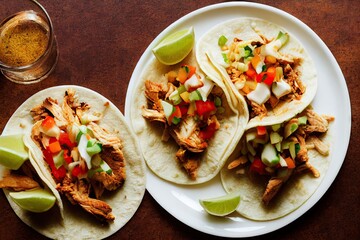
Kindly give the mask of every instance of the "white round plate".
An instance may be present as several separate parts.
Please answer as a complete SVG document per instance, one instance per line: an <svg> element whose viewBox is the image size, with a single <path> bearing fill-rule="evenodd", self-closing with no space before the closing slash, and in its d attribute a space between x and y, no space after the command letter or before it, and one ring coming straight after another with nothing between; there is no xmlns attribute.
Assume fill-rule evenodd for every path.
<svg viewBox="0 0 360 240"><path fill-rule="evenodd" d="M181 18L172 24L156 37L143 54L136 66L130 80L127 92L125 110L125 118L130 121L129 114L132 107L130 99L134 98L133 92L135 86L145 65L154 58L151 51L161 39L172 32L194 26L196 39L200 38L203 34L215 25L224 21L240 17L255 17L264 19L279 25L286 29L289 33L297 38L311 56L315 63L318 75L318 90L312 105L318 113L327 114L335 116L335 121L331 125L332 138L330 160L330 167L318 189L301 207L286 216L276 220L263 222L252 221L235 214L222 218L209 216L199 204L199 199L225 195L219 176L207 183L196 186L181 186L169 183L161 179L148 170L147 175L147 189L154 199L167 211L180 221L199 231L213 235L227 237L247 237L265 234L283 227L298 218L308 210L323 196L334 180L340 169L345 157L350 137L351 123L351 112L349 95L345 80L339 66L334 57L322 40L306 25L292 15L275 8L260 4L244 2L232 2L212 5L197 10Z"/></svg>

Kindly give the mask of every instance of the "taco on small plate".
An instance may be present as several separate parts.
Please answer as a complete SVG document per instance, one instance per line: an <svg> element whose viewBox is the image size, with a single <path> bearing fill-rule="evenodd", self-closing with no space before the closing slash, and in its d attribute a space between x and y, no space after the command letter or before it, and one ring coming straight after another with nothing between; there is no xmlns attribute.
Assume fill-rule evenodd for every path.
<svg viewBox="0 0 360 240"><path fill-rule="evenodd" d="M36 163L38 173L45 177L51 188L55 190L63 206L60 210L63 216L62 220L55 215L47 216L46 221L40 217L36 217L10 203L17 215L27 224L45 236L56 239L81 238L104 238L116 232L133 216L140 204L145 191L145 163L141 156L135 136L126 123L123 115L109 100L97 93L84 87L70 85L54 87L38 92L21 105L11 118L7 127L10 131L21 128L24 133L24 142L29 150L29 158Z"/></svg>
<svg viewBox="0 0 360 240"><path fill-rule="evenodd" d="M130 121L135 132L138 137L145 160L149 168L158 176L173 183L189 185L203 183L214 177L220 170L228 157L232 152L244 131L248 118L248 114L245 101L234 99L221 81L214 80L211 75L206 75L199 69L193 51L181 62L171 66L166 66L155 60L149 63L144 69L135 87L131 101Z"/></svg>
<svg viewBox="0 0 360 240"><path fill-rule="evenodd" d="M238 147L221 172L221 178L223 186L227 192L239 192L241 200L237 211L243 216L250 219L261 221L276 219L286 215L300 207L314 193L324 177L330 164L329 154L330 134L330 122L335 119L331 116L317 114L314 110L307 108L303 112L283 123L266 126L260 126L247 130L240 141Z"/></svg>

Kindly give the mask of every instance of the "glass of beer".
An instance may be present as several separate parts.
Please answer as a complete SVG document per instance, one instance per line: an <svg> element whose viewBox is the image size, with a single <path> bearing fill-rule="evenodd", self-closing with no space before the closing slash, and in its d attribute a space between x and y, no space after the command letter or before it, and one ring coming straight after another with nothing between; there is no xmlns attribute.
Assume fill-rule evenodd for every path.
<svg viewBox="0 0 360 240"><path fill-rule="evenodd" d="M0 67L1 71L6 78L14 82L24 84L36 83L46 78L54 70L58 56L58 51L56 39L54 34L52 22L47 12L43 6L35 0L0 0L1 5L0 10Z"/></svg>

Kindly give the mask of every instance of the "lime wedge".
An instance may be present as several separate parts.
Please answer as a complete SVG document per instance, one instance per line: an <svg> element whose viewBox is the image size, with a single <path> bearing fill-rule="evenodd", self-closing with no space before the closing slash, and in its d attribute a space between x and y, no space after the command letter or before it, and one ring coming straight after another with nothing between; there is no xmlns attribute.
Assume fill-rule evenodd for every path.
<svg viewBox="0 0 360 240"><path fill-rule="evenodd" d="M152 50L156 58L162 63L166 65L173 65L183 60L191 51L194 45L195 40L194 27L189 27L191 28L181 30L174 33L166 37Z"/></svg>
<svg viewBox="0 0 360 240"><path fill-rule="evenodd" d="M240 195L237 193L233 193L222 196L213 198L212 198L200 200L199 201L204 210L210 214L216 216L224 216L229 214L235 211L237 208L240 202Z"/></svg>
<svg viewBox="0 0 360 240"><path fill-rule="evenodd" d="M38 213L47 211L48 210L53 207L54 203L55 205L56 200L55 196L51 193L43 189L33 189L35 190L30 190L19 192L10 192L9 194L12 200L20 207L25 210Z"/></svg>
<svg viewBox="0 0 360 240"><path fill-rule="evenodd" d="M19 169L24 162L24 161L28 159L28 152L23 142L23 134L18 134L16 135L6 135L0 136L0 164L10 169L15 170Z"/></svg>

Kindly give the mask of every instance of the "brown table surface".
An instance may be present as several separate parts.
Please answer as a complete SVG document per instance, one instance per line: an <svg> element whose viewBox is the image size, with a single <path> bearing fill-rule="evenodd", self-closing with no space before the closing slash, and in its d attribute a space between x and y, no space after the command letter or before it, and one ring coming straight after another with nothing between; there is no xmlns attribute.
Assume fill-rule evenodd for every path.
<svg viewBox="0 0 360 240"><path fill-rule="evenodd" d="M128 83L137 62L147 47L158 34L170 24L186 14L197 9L220 1L210 0L194 1L186 0L180 1L158 0L129 0L115 1L59 0L57 1L42 1L52 18L56 33L60 52L59 60L55 70L48 79L34 85L20 85L12 83L0 75L0 133L10 117L23 101L38 91L53 86L67 84L79 85L94 89L112 101L123 112ZM355 0L339 1L327 1L323 0L313 1L286 1L264 0L257 2L276 7L289 13L301 20L316 32L329 48L337 60L346 80L352 104L352 133L348 150L344 163L337 177L329 189L316 205L298 219L281 229L258 238L263 239L360 239L360 193L358 185L360 181L360 159L356 149L360 144L360 131L359 127L360 113L360 91L358 87L359 80L360 52L359 48L360 2ZM179 221L165 210L146 192L143 201L133 218L119 231L109 239L219 239L195 230ZM25 224L15 215L1 190L0 197L0 239L40 239L44 238Z"/></svg>

